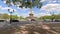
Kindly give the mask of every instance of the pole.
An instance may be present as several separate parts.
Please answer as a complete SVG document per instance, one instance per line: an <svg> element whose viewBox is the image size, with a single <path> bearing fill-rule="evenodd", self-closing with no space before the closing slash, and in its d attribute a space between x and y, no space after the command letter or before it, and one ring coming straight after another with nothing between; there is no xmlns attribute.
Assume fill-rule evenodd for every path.
<svg viewBox="0 0 60 34"><path fill-rule="evenodd" d="M10 14L10 25L12 22L12 13L15 11L13 9L13 12L12 11L11 13L9 8L8 11Z"/></svg>
<svg viewBox="0 0 60 34"><path fill-rule="evenodd" d="M12 22L12 14L14 11L14 9L11 13L10 11L10 25Z"/></svg>
<svg viewBox="0 0 60 34"><path fill-rule="evenodd" d="M50 13L52 17L51 21L52 19L52 22L54 22L55 16L54 17L54 12L50 12Z"/></svg>
<svg viewBox="0 0 60 34"><path fill-rule="evenodd" d="M12 12L10 12L10 25L12 22Z"/></svg>

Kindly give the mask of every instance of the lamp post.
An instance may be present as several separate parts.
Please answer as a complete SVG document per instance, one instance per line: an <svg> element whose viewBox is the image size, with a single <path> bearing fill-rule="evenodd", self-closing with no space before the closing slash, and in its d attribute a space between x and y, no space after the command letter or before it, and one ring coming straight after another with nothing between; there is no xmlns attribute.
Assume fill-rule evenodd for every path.
<svg viewBox="0 0 60 34"><path fill-rule="evenodd" d="M12 22L12 14L14 11L13 9L11 12L9 8L8 11L10 14L10 25Z"/></svg>
<svg viewBox="0 0 60 34"><path fill-rule="evenodd" d="M50 13L52 16L52 23L54 21L55 15L54 17L54 12L50 12Z"/></svg>

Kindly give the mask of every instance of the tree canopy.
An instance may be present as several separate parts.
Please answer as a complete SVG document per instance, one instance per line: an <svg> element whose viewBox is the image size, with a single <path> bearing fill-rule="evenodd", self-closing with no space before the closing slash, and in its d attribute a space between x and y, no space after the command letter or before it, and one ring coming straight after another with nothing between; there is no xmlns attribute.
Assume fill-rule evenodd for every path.
<svg viewBox="0 0 60 34"><path fill-rule="evenodd" d="M42 16L39 18L38 19L38 20L45 19L52 19L50 20L55 19L60 19L60 14L56 14L58 15L55 15L51 16L53 15L49 16Z"/></svg>
<svg viewBox="0 0 60 34"><path fill-rule="evenodd" d="M14 20L18 19L18 16L16 15L12 15L12 19Z"/></svg>
<svg viewBox="0 0 60 34"><path fill-rule="evenodd" d="M41 8L42 4L42 2L39 2L42 0L2 0L7 2L5 3L9 6L16 5L18 7L23 8L21 7L30 8L34 7Z"/></svg>

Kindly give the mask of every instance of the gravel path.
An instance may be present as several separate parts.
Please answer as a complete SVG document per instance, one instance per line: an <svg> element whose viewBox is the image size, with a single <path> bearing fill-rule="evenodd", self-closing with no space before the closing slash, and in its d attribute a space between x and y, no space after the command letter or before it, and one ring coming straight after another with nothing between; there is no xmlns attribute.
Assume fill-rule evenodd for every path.
<svg viewBox="0 0 60 34"><path fill-rule="evenodd" d="M4 25L3 25L2 29L0 26L0 34L60 34L60 23L50 23L46 24L48 23L42 23L44 24L40 23L42 24L38 24L36 23L38 22L34 23L29 22L31 23L25 22L19 22L21 23L16 22L11 24L8 23Z"/></svg>

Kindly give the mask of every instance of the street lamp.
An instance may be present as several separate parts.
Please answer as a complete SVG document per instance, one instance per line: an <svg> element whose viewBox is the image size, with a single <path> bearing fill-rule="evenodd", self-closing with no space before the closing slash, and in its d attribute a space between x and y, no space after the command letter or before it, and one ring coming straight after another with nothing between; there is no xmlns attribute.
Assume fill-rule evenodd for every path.
<svg viewBox="0 0 60 34"><path fill-rule="evenodd" d="M10 23L12 23L12 14L14 11L13 9L11 12L9 8L8 11L10 14Z"/></svg>
<svg viewBox="0 0 60 34"><path fill-rule="evenodd" d="M52 16L52 23L54 21L55 15L54 17L54 12L50 12L50 13Z"/></svg>

